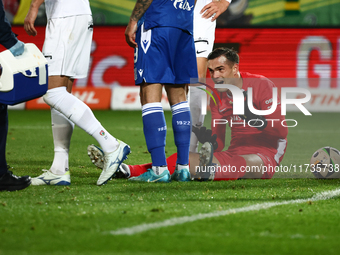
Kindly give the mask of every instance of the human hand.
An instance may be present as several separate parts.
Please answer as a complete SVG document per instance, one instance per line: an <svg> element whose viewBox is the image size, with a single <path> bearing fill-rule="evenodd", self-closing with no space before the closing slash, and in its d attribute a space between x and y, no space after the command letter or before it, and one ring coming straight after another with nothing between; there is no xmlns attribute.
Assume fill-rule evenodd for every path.
<svg viewBox="0 0 340 255"><path fill-rule="evenodd" d="M38 11L38 9L32 8L30 8L30 9L26 17L25 16L24 24L24 28L27 34L31 36L36 36L37 34L37 32L34 26L34 23L37 17Z"/></svg>
<svg viewBox="0 0 340 255"><path fill-rule="evenodd" d="M217 139L217 135L216 134L212 135L212 131L211 129L207 129L204 126L199 128L195 126L192 126L192 131L196 136L199 142L203 144L206 142L210 142L213 146L213 147L215 151L218 147L218 144L216 140Z"/></svg>
<svg viewBox="0 0 340 255"><path fill-rule="evenodd" d="M213 0L212 2L204 6L200 12L200 14L203 14L202 17L208 19L208 18L212 18L211 21L215 21L222 13L226 11L230 4L228 1L224 0Z"/></svg>
<svg viewBox="0 0 340 255"><path fill-rule="evenodd" d="M22 41L18 40L18 41L15 45L10 48L9 47L9 51L15 56L18 56L22 54L23 54L24 50L24 43Z"/></svg>
<svg viewBox="0 0 340 255"><path fill-rule="evenodd" d="M138 47L136 42L135 42L137 27L137 21L132 20L131 19L126 28L125 33L125 35L126 41L129 46L133 48L134 48Z"/></svg>

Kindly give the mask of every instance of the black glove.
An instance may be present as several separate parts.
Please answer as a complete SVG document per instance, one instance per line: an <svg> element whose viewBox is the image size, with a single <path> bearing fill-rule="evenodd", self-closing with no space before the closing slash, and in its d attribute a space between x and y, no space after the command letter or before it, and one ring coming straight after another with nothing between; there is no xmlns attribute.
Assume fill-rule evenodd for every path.
<svg viewBox="0 0 340 255"><path fill-rule="evenodd" d="M217 135L216 134L212 135L212 130L210 129L206 129L206 127L200 127L192 126L192 131L196 136L199 142L201 143L210 142L213 146L213 147L215 151L218 147L218 144L216 140L217 139Z"/></svg>
<svg viewBox="0 0 340 255"><path fill-rule="evenodd" d="M267 121L263 116L259 115L257 115L251 112L248 107L247 92L248 91L243 91L244 97L245 98L244 105L244 115L239 115L240 118L244 120L250 125L255 127L259 130L261 130L265 129L267 125Z"/></svg>

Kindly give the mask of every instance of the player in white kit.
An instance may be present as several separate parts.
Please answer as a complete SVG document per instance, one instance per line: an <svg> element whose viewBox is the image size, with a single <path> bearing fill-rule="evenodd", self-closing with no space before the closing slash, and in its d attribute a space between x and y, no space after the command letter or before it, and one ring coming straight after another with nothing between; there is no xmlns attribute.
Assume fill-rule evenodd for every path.
<svg viewBox="0 0 340 255"><path fill-rule="evenodd" d="M71 94L72 87L74 79L86 77L88 72L93 30L92 14L88 0L45 0L46 13L48 22L47 23L45 39L43 49L43 53L48 61L49 83L47 92L42 99L51 107L51 114L54 145L54 159L51 168L38 177L32 179L32 185L70 185L69 162L69 151L71 136L73 131L74 123L95 138L102 148L104 152L104 165L103 170L97 182L97 185L105 184L115 173L121 163L127 156L130 152L130 147L125 143L114 138L100 123L95 117L89 107L80 100ZM32 0L29 10L24 22L24 28L29 35L35 36L38 33L34 27L34 22L37 16L38 10L44 0Z"/></svg>
<svg viewBox="0 0 340 255"><path fill-rule="evenodd" d="M207 71L207 57L211 51L212 52L215 36L216 20L229 6L231 0L223 0L217 1L213 0L197 0L194 11L194 38L196 51L197 65L199 78L204 82ZM206 96L206 93L197 87L205 88L204 84L203 86L190 86L190 108L193 126L202 127L204 120L204 115L202 115L201 102L202 96ZM197 152L198 142L196 135L192 132L191 135L190 152Z"/></svg>

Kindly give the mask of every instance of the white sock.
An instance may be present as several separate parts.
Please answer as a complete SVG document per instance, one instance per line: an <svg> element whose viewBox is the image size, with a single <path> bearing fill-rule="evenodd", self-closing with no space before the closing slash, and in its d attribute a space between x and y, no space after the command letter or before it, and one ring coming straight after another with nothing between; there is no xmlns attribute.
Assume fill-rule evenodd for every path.
<svg viewBox="0 0 340 255"><path fill-rule="evenodd" d="M110 134L109 134L95 117L93 113L89 107L84 103L76 97L66 91L66 87L58 87L47 91L43 98L46 103L57 110L63 114L74 123L79 127L95 138L102 148L105 153L112 152L116 150L119 144L117 140Z"/></svg>
<svg viewBox="0 0 340 255"><path fill-rule="evenodd" d="M191 120L193 126L201 127L203 125L205 116L205 115L200 114L202 113L202 96L207 96L205 91L201 90L196 86L192 86L194 87L189 87L190 98L190 102ZM195 134L192 131L191 135L190 146L190 152L197 152L198 150L198 140ZM205 90L205 86L199 86L200 88L204 88Z"/></svg>
<svg viewBox="0 0 340 255"><path fill-rule="evenodd" d="M99 125L96 130L92 135L98 142L105 153L109 153L114 151L118 148L119 144L116 138L114 138L99 122Z"/></svg>
<svg viewBox="0 0 340 255"><path fill-rule="evenodd" d="M184 169L188 169L189 167L189 165L186 165L176 164L176 169L180 171L180 170Z"/></svg>
<svg viewBox="0 0 340 255"><path fill-rule="evenodd" d="M73 131L74 127L74 123L72 122L54 108L51 108L51 115L52 129L54 145L54 159L50 171L55 174L60 175L66 174L64 173L69 170L69 151L71 138Z"/></svg>
<svg viewBox="0 0 340 255"><path fill-rule="evenodd" d="M166 170L168 170L168 167L166 166L152 166L152 169L156 175L160 175L161 174Z"/></svg>

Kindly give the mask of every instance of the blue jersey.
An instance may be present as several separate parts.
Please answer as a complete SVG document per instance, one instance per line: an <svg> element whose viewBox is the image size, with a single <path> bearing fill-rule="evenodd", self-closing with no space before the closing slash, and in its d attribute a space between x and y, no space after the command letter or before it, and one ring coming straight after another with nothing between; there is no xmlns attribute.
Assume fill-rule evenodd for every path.
<svg viewBox="0 0 340 255"><path fill-rule="evenodd" d="M144 21L144 28L147 30L156 27L173 27L181 29L190 33L191 35L193 32L193 13L195 2L195 0L154 0L149 7L140 20L139 25L141 25Z"/></svg>

